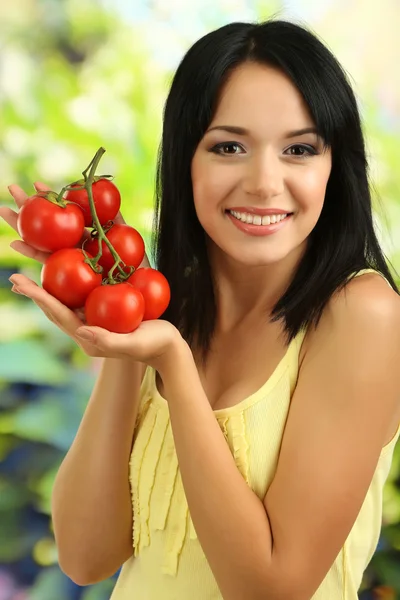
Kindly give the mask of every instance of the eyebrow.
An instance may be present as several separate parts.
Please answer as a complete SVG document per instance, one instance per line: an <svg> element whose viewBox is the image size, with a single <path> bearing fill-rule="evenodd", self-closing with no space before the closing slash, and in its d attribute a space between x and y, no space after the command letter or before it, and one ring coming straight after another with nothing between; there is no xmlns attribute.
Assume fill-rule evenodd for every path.
<svg viewBox="0 0 400 600"><path fill-rule="evenodd" d="M220 130L239 135L248 136L250 135L250 131L242 127L227 125L219 125L211 128L206 131L206 134L214 130ZM288 139L308 134L313 134L318 135L318 130L314 127L308 127L300 129L287 132L283 137L284 139Z"/></svg>

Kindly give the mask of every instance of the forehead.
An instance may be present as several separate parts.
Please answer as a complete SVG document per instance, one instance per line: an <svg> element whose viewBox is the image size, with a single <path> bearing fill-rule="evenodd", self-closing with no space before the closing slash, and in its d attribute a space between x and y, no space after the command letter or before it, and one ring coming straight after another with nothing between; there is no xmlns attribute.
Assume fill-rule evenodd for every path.
<svg viewBox="0 0 400 600"><path fill-rule="evenodd" d="M241 65L234 70L221 90L215 114L211 124L236 125L242 126L260 134L265 130L271 135L278 134L283 130L287 130L299 128L313 124L308 107L299 91L286 75L277 69L264 65L249 62Z"/></svg>

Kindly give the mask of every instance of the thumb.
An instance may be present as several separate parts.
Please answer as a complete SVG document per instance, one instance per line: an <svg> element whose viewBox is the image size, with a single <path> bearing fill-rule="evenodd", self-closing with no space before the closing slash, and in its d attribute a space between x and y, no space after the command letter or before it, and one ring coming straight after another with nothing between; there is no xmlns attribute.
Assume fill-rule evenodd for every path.
<svg viewBox="0 0 400 600"><path fill-rule="evenodd" d="M91 343L101 349L109 351L124 353L128 352L130 338L130 334L113 333L103 328L94 326L90 327L87 326L83 327L79 327L76 331L76 335L80 338Z"/></svg>
<svg viewBox="0 0 400 600"><path fill-rule="evenodd" d="M97 345L100 341L106 337L109 332L103 328L97 327L90 327L87 326L83 327L79 327L76 331L76 335L80 338L90 342Z"/></svg>

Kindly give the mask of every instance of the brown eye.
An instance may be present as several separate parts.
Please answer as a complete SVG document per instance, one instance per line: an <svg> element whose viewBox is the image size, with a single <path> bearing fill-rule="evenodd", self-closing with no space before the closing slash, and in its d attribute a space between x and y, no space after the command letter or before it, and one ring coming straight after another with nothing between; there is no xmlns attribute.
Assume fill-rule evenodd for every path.
<svg viewBox="0 0 400 600"><path fill-rule="evenodd" d="M218 144L211 149L211 151L217 154L224 155L229 155L242 154L241 150L243 150L242 146L235 142L225 142Z"/></svg>
<svg viewBox="0 0 400 600"><path fill-rule="evenodd" d="M288 149L290 155L294 157L301 158L306 158L317 154L316 150L311 146L301 144L297 144L292 146ZM301 151L299 152L295 152L299 150Z"/></svg>

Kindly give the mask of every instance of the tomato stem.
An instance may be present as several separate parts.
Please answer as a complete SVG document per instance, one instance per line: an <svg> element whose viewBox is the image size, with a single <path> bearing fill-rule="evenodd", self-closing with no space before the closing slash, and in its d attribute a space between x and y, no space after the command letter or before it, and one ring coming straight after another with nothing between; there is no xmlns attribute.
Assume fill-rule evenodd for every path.
<svg viewBox="0 0 400 600"><path fill-rule="evenodd" d="M93 191L92 187L95 179L95 173L99 163L103 155L106 151L102 146L97 152L87 168L82 173L85 183L84 188L87 190L90 210L94 226L97 232L99 245L98 255L93 259L93 263L96 263L102 257L102 240L105 243L115 261L114 265L108 272L107 283L114 284L119 281L123 281L129 277L131 273L126 273L120 265L123 261L122 260L107 237L97 215L93 195ZM113 273L116 268L118 268L118 280L113 277ZM90 259L87 260L92 263Z"/></svg>

